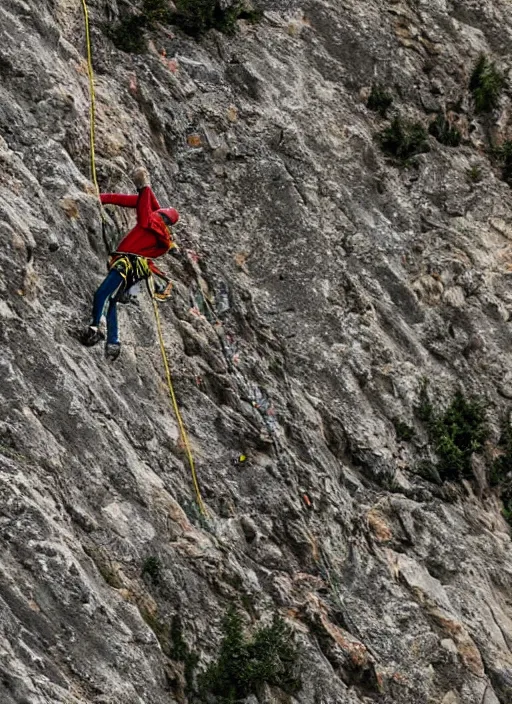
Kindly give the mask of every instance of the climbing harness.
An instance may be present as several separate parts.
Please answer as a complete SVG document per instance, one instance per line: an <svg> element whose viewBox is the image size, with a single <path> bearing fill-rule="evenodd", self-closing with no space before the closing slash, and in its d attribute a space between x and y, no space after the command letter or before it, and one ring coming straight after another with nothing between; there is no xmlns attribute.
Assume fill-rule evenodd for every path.
<svg viewBox="0 0 512 704"><path fill-rule="evenodd" d="M209 517L200 492L195 465L187 434L176 399L164 344L162 329L157 303L157 299L165 299L170 293L169 284L163 293L155 293L155 287L153 277L146 258L122 253L115 253L109 262L109 266L117 269L125 281L129 280L130 272L138 279L146 278L153 305L163 363L169 392L184 448L189 462L198 506L203 517ZM84 16L87 53L87 59L90 99L90 162L91 176L100 205L100 210L102 222L102 235L108 256L111 252L106 233L107 218L100 197L100 192L97 178L95 156L95 110L96 106L89 19L89 15L86 0L82 0L82 4Z"/></svg>
<svg viewBox="0 0 512 704"><path fill-rule="evenodd" d="M116 270L124 280L124 284L121 290L115 299L117 303L138 305L137 295L140 293L140 287L141 281L148 278L151 274L148 262L146 258L135 255L115 252L108 260L108 271Z"/></svg>
<svg viewBox="0 0 512 704"><path fill-rule="evenodd" d="M125 282L125 291L122 296L118 299L118 302L125 303L133 302L140 290L140 282L143 280L148 280L152 275L148 259L139 255L135 255L121 252L114 252L109 259L108 264L108 270L114 269L122 276ZM157 300L164 301L169 299L172 291L173 285L171 281L165 279L166 285L162 285L157 289L154 285L154 296Z"/></svg>
<svg viewBox="0 0 512 704"><path fill-rule="evenodd" d="M153 276L148 277L148 287L152 300L156 323L163 365L165 371L168 389L174 411L179 427L181 439L186 453L190 468L198 506L203 517L208 518L208 513L201 494L200 490L194 461L188 437L178 405L173 386L169 363L167 357L158 307L155 296L154 283Z"/></svg>
<svg viewBox="0 0 512 704"><path fill-rule="evenodd" d="M143 279L147 279L151 276L151 272L148 261L145 257L124 253L115 252L109 259L109 269L116 269L123 278L129 288L138 281Z"/></svg>

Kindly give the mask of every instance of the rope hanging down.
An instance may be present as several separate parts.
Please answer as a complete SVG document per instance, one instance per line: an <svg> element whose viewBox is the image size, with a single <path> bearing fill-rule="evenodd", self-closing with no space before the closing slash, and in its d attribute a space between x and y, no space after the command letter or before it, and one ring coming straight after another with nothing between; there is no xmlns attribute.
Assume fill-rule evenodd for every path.
<svg viewBox="0 0 512 704"><path fill-rule="evenodd" d="M175 394L164 344L161 322L155 297L154 282L151 275L148 279L148 286L153 304L161 352L170 397L179 428L182 441L189 463L198 506L201 513L205 518L209 516L200 492L194 461L187 433L180 413ZM88 8L85 0L81 0L84 14L87 55L90 101L90 162L91 176L100 205L100 210L102 221L102 234L108 255L110 253L105 231L105 224L106 220L100 198L100 192L97 179L95 155L95 110L96 106L90 32Z"/></svg>
<svg viewBox="0 0 512 704"><path fill-rule="evenodd" d="M198 506L201 513L204 517L208 517L208 513L201 495L196 472L195 465L188 437L180 412L174 390L164 342L160 317L157 304L154 293L154 283L152 277L148 281L148 286L152 299L163 365L165 370L166 378L170 397L178 424L183 445L186 453L190 468Z"/></svg>
<svg viewBox="0 0 512 704"><path fill-rule="evenodd" d="M90 100L90 157L91 177L94 184L96 193L99 199L100 193L97 179L95 159L95 110L96 108L95 99L94 76L92 62L92 56L88 10L86 0L82 0L85 24L86 43L88 71Z"/></svg>
<svg viewBox="0 0 512 704"><path fill-rule="evenodd" d="M90 30L89 15L86 0L81 0L83 8L85 27L87 58L90 102L89 116L90 126L89 130L90 144L90 164L91 178L93 182L100 207L100 212L102 223L102 237L108 256L111 252L106 232L106 218L103 206L100 197L100 192L97 178L95 154L95 123L96 103L94 81L94 74L92 62L92 52Z"/></svg>

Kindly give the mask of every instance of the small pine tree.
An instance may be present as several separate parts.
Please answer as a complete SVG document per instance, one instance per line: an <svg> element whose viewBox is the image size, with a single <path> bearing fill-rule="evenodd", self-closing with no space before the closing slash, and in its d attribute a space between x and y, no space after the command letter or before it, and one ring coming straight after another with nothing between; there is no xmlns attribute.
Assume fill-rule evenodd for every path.
<svg viewBox="0 0 512 704"><path fill-rule="evenodd" d="M105 33L113 42L117 48L127 53L142 54L147 50L147 40L145 34L145 30L147 26L146 18L143 15L136 14L123 17L116 25L106 25L104 29Z"/></svg>
<svg viewBox="0 0 512 704"><path fill-rule="evenodd" d="M213 28L229 35L235 34L237 30L237 20L242 18L252 23L256 23L262 19L263 13L259 10L246 9L243 0L238 1L225 8L219 0L175 0L176 10L171 21L191 36L198 36Z"/></svg>
<svg viewBox="0 0 512 704"><path fill-rule="evenodd" d="M367 107L371 110L378 113L381 117L385 118L388 110L391 106L393 102L393 97L378 84L374 84L367 102Z"/></svg>
<svg viewBox="0 0 512 704"><path fill-rule="evenodd" d="M388 127L383 130L379 137L381 146L384 151L402 161L406 161L412 157L420 153L428 152L430 148L428 144L428 135L423 125L417 122L413 123L402 120L399 116L396 116Z"/></svg>
<svg viewBox="0 0 512 704"><path fill-rule="evenodd" d="M154 30L158 24L174 24L192 36L198 37L210 29L214 28L226 34L234 34L237 29L237 20L242 18L254 23L261 20L263 13L259 10L245 9L243 0L224 8L220 0L175 0L175 10L171 10L169 0L144 0L140 12L122 17L118 23L104 26L104 31L112 40L116 47L126 52L139 54L146 52L148 44L146 34L147 30Z"/></svg>
<svg viewBox="0 0 512 704"><path fill-rule="evenodd" d="M453 147L458 147L462 140L462 135L458 128L453 125L442 113L439 113L434 121L430 124L429 133L437 139L442 145Z"/></svg>
<svg viewBox="0 0 512 704"><path fill-rule="evenodd" d="M482 168L477 165L473 165L467 170L466 175L468 181L472 184L479 183L482 179Z"/></svg>
<svg viewBox="0 0 512 704"><path fill-rule="evenodd" d="M480 399L467 400L461 392L457 391L450 405L443 412L436 412L428 399L426 384L423 384L420 393L420 405L418 409L418 414L427 424L430 437L439 460L436 468L442 480L454 480L472 476L471 455L481 450L489 432L486 419L486 404Z"/></svg>
<svg viewBox="0 0 512 704"><path fill-rule="evenodd" d="M204 696L215 695L222 704L232 704L253 693L265 682L278 687L290 694L296 693L301 687L300 680L296 674L296 666L298 655L296 648L293 643L291 630L280 617L275 617L270 626L260 628L254 635L251 641L244 638L241 615L234 609L230 609L223 622L223 638L218 659L198 678L200 693Z"/></svg>
<svg viewBox="0 0 512 704"><path fill-rule="evenodd" d="M486 55L482 54L478 58L470 79L469 86L473 96L476 113L486 113L490 112L498 107L500 98L506 82L504 76L496 66L495 62L491 62Z"/></svg>
<svg viewBox="0 0 512 704"><path fill-rule="evenodd" d="M148 27L154 27L155 24L160 23L166 23L171 21L172 15L168 0L144 0L142 8L142 14L146 19Z"/></svg>
<svg viewBox="0 0 512 704"><path fill-rule="evenodd" d="M191 691L194 685L194 672L197 666L199 659L198 655L190 650L183 637L183 628L180 616L175 614L172 619L169 636L170 646L170 658L184 663L184 675L188 690Z"/></svg>

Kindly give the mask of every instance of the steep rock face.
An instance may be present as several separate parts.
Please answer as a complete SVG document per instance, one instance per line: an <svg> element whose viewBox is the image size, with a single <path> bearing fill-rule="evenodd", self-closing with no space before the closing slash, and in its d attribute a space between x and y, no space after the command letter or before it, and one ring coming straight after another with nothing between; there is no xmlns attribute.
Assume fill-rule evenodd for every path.
<svg viewBox="0 0 512 704"><path fill-rule="evenodd" d="M183 247L200 253L197 266L220 314L228 292L224 344L206 310L190 263L166 262L175 283L173 299L160 307L176 391L193 447L209 519L198 514L189 472L165 386L150 300L120 310L123 351L115 365L104 361L101 348L84 349L75 338L105 269L99 212L89 173L89 103L81 2L2 0L0 8L0 223L1 441L0 702L133 704L184 701L183 665L169 651L164 628L179 613L187 643L205 667L217 653L222 615L233 602L254 622L280 612L295 629L301 652L302 690L291 699L271 686L257 693L260 701L503 704L512 700L512 556L509 531L487 481L483 457L474 455L475 480L440 486L417 475L417 463L429 453L427 430L415 412L421 380L428 376L432 397L443 407L458 387L488 399L492 446L496 446L512 386L510 318L511 193L485 152L489 138L506 139L510 105L507 94L493 117L475 117L466 85L479 52L490 52L507 73L512 25L506 0L471 2L350 2L269 3L258 26L242 22L235 38L212 31L197 43L170 26L154 31L146 55L119 52L100 29L127 9L113 2L90 2L97 104L97 164L101 190L133 190L128 171L139 162L149 166L157 196L183 214L177 233ZM374 136L387 122L367 109L364 101L375 80L391 88L400 113L425 122L439 110L456 110L465 145L453 150L430 139L430 150L402 168L385 159ZM157 584L141 573L149 556L157 556L162 570ZM399 441L394 427L397 418L415 428L414 442ZM479 184L469 182L466 172L476 164L483 174ZM130 224L127 212L114 214L122 230Z"/></svg>

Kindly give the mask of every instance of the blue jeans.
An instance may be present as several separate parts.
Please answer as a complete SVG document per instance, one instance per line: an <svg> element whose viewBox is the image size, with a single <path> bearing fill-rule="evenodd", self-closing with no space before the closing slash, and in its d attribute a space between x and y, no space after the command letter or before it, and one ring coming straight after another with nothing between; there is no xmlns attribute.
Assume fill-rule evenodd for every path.
<svg viewBox="0 0 512 704"><path fill-rule="evenodd" d="M107 306L106 318L107 322L107 344L115 344L119 343L118 334L117 307L117 299L124 289L125 285L125 280L118 271L112 268L94 295L92 321L92 326L99 326L101 318L104 313Z"/></svg>

